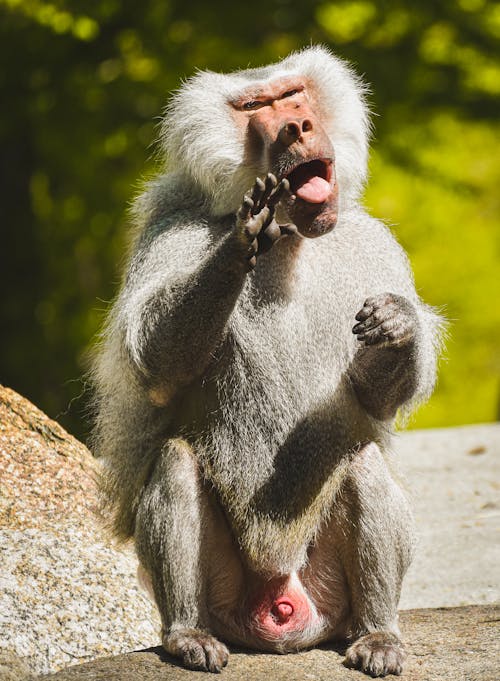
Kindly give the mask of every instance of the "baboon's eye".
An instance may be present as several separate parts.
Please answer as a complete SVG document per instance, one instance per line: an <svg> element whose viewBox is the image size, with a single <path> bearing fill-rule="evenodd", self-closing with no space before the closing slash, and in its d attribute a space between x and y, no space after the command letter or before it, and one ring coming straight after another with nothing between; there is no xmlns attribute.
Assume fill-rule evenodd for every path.
<svg viewBox="0 0 500 681"><path fill-rule="evenodd" d="M282 95L282 98L290 97L298 93L300 91L297 89L293 89L286 92Z"/></svg>
<svg viewBox="0 0 500 681"><path fill-rule="evenodd" d="M243 108L246 110L251 110L259 108L265 105L262 101L255 100L251 100L243 104Z"/></svg>

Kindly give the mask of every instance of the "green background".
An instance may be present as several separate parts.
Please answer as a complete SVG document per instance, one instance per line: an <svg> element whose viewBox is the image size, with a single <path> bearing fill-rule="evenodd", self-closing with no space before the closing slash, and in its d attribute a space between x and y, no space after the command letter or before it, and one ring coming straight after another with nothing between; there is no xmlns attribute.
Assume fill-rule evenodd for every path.
<svg viewBox="0 0 500 681"><path fill-rule="evenodd" d="M499 119L500 67L499 63L500 3L481 0L394 2L360 0L353 2L254 0L248 3L200 0L86 1L0 0L0 114L1 238L0 381L23 393L81 438L87 433L85 369L109 301L116 292L125 251L127 206L142 184L159 166L154 150L159 117L171 90L198 67L222 71L273 61L293 50L319 41L350 61L371 85L375 127L365 204L373 214L387 220L410 255L419 291L426 301L442 309L450 321L449 338L436 393L411 421L411 427L441 426L496 420L499 408L500 362L497 337L500 326L499 228L500 166Z"/></svg>

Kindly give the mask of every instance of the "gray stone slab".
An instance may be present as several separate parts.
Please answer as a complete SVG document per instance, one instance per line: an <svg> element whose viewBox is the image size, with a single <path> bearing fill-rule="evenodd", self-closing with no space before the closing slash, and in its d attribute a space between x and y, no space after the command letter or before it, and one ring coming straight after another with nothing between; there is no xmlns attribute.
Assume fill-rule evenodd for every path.
<svg viewBox="0 0 500 681"><path fill-rule="evenodd" d="M400 608L433 607L500 602L500 423L410 432L401 435L395 449L407 481L414 510L419 538L414 560L403 585Z"/></svg>

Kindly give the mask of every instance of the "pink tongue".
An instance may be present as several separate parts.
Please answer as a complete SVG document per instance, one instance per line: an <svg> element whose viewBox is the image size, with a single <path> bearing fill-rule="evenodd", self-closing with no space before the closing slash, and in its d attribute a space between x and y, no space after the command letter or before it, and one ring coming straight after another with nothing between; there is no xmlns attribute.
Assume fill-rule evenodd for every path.
<svg viewBox="0 0 500 681"><path fill-rule="evenodd" d="M331 194L331 190L329 182L318 176L314 176L296 190L296 195L303 200L310 203L322 203L328 200Z"/></svg>

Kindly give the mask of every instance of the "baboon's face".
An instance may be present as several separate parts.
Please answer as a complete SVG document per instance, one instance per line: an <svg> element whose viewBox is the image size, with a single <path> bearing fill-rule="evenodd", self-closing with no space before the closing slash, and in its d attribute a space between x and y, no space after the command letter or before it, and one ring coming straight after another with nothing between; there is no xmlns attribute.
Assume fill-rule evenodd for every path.
<svg viewBox="0 0 500 681"><path fill-rule="evenodd" d="M335 174L334 151L330 140L316 112L314 94L305 81L297 77L288 76L249 87L243 96L231 102L234 109L237 124L244 129L247 161L264 173L272 172L280 179L286 177L290 184L290 190L282 202L291 221L296 225L303 236L314 237L324 234L334 227L337 219L338 191Z"/></svg>

